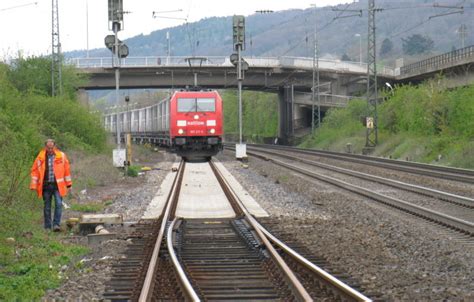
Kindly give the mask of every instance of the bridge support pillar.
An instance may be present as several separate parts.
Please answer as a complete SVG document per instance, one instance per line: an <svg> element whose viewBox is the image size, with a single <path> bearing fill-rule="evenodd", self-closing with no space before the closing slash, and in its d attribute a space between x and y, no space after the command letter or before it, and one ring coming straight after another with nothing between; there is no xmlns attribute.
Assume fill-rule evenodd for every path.
<svg viewBox="0 0 474 302"><path fill-rule="evenodd" d="M279 90L279 130L278 135L280 144L290 144L294 135L294 89L293 85L278 88Z"/></svg>

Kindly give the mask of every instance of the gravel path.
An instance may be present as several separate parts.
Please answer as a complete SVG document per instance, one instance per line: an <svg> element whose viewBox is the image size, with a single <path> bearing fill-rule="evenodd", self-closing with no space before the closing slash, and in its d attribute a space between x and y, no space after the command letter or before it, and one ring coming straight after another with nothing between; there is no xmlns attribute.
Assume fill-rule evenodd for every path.
<svg viewBox="0 0 474 302"><path fill-rule="evenodd" d="M330 185L312 180L258 159L250 158L248 169L243 169L241 163L235 161L232 153L225 153L231 156L222 155L218 157L230 171L259 203L274 217L287 224L285 231L294 233L297 238L310 247L316 255L322 255L333 266L350 274L368 290L383 293L383 298L392 301L469 301L474 300L474 285L473 281L474 257L472 245L464 245L456 236L451 236L444 230L392 209L385 207L367 199L343 191Z"/></svg>
<svg viewBox="0 0 474 302"><path fill-rule="evenodd" d="M119 234L118 239L106 241L99 245L91 248L91 252L76 261L74 265L64 267L63 278L66 280L60 288L48 291L43 299L45 301L102 301L106 283L110 278L112 270L111 266L122 257L130 241L126 239L126 235L121 227L108 229ZM164 152L159 152L153 158L153 163L144 163L154 169L136 178L127 178L121 183L91 190L85 198L92 200L111 199L113 203L105 209L103 213L115 213L122 214L125 221L138 221L145 211L149 203L157 192L162 181L170 170L172 164L176 157L172 154ZM87 238L81 236L67 237L62 241L87 245Z"/></svg>

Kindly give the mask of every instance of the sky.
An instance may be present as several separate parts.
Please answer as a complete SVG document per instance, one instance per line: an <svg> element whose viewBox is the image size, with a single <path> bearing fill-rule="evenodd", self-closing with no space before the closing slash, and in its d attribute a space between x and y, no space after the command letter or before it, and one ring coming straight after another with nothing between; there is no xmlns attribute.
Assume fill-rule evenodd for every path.
<svg viewBox="0 0 474 302"><path fill-rule="evenodd" d="M124 16L124 29L118 34L121 40L141 34L148 34L153 31L182 24L187 20L193 22L208 17L216 16L247 15L253 14L257 10L271 10L276 11L290 9L305 9L315 4L319 7L343 3L354 2L346 0L247 0L232 1L218 0L179 0L169 1L147 0L124 0L124 10L130 12ZM24 56L49 54L51 50L51 14L52 0L0 0L0 58L11 57L16 57L20 50ZM59 0L59 15L60 37L63 52L77 50L100 48L104 47L104 37L110 33L108 22L108 0ZM161 18L153 18L153 12L162 12L155 14L164 17L179 18L176 20Z"/></svg>

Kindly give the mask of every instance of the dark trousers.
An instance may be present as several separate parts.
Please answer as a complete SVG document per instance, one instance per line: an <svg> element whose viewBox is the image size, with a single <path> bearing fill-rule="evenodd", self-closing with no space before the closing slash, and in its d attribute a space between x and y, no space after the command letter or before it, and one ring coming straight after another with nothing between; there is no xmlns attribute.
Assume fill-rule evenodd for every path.
<svg viewBox="0 0 474 302"><path fill-rule="evenodd" d="M55 205L53 223L54 226L60 226L61 217L62 213L62 198L59 193L58 189L56 185L45 185L43 188L44 210L44 225L45 229L51 229L51 210L52 198L54 195Z"/></svg>

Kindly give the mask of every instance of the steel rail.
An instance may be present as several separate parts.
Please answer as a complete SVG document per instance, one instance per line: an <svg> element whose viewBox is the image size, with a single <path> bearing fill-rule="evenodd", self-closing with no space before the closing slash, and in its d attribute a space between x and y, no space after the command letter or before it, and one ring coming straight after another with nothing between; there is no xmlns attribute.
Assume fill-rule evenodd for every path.
<svg viewBox="0 0 474 302"><path fill-rule="evenodd" d="M443 200L461 206L472 209L474 209L474 199L467 197L454 194L416 185L411 184L391 179L381 177L347 169L325 164L284 154L266 150L261 150L257 151L296 161L321 168L351 176L355 176L363 179L372 181L390 186L409 191L421 194Z"/></svg>
<svg viewBox="0 0 474 302"><path fill-rule="evenodd" d="M164 235L173 204L177 199L177 195L179 195L178 188L183 176L185 166L185 162L182 160L180 163L179 167L172 185L172 189L169 194L167 199L165 212L162 218L162 221L160 229L153 251L147 271L147 272L138 301L141 302L146 302L151 301L153 289L153 282L155 278L155 270L157 263L162 240Z"/></svg>
<svg viewBox="0 0 474 302"><path fill-rule="evenodd" d="M474 170L447 167L404 161L366 156L354 154L347 154L321 150L314 150L283 146L267 145L262 145L248 144L248 146L281 150L290 150L304 154L315 155L359 163L412 173L453 180L468 183L474 183Z"/></svg>
<svg viewBox="0 0 474 302"><path fill-rule="evenodd" d="M181 265L176 255L173 245L172 235L174 227L178 219L175 217L169 226L167 232L167 243L168 251L170 255L173 265L177 273L182 286L189 300L199 302L200 300L197 294L194 290Z"/></svg>
<svg viewBox="0 0 474 302"><path fill-rule="evenodd" d="M257 222L246 208L225 178L219 170L214 164L212 160L208 163L210 163L211 167L215 174L218 179L222 180L221 186L223 184L228 188L227 192L231 195L230 201L235 202L242 211L246 220L247 220L255 231L258 237L262 242L274 261L284 274L291 287L293 292L299 301L314 301L304 287L293 272L288 266L275 249L263 233L258 227Z"/></svg>
<svg viewBox="0 0 474 302"><path fill-rule="evenodd" d="M253 152L247 152L247 153L265 160L270 161L276 164L297 172L332 184L339 187L355 193L372 199L423 218L449 227L472 236L474 235L474 223L470 222L428 209L423 207L411 204L402 200L380 194L364 188L327 176L316 173L303 168L297 167L269 157Z"/></svg>
<svg viewBox="0 0 474 302"><path fill-rule="evenodd" d="M328 283L333 286L346 295L353 298L358 301L372 301L371 299L365 296L344 283L325 271L321 268L309 261L298 253L289 247L281 241L274 236L260 224L257 222L259 229L273 242L286 253L306 268L315 273L325 280Z"/></svg>
<svg viewBox="0 0 474 302"><path fill-rule="evenodd" d="M312 266L307 268L313 271L320 276L329 283L336 288L342 291L345 295L354 299L358 301L371 301L370 299L359 293L342 282L329 274L323 270L312 264ZM233 189L228 183L226 179L222 175L220 171L215 166L215 169L222 179L223 182L227 184L229 190L238 206L241 208L247 219L260 237L264 235L265 241L267 237L278 245L280 245L273 239L277 239L273 236L268 236L270 233L263 228L253 217L239 198ZM285 252L291 250L292 252L288 254L296 260L306 266L306 263L311 263L295 251L286 246ZM324 275L320 274L321 271L324 272ZM331 276L331 278L327 278L327 276ZM335 279L338 282L334 282Z"/></svg>
<svg viewBox="0 0 474 302"><path fill-rule="evenodd" d="M258 222L250 213L234 191L220 171L215 167L216 171L220 174L222 181L226 183L229 188L230 192L238 205L242 210L246 216L245 216L256 232L260 236L265 235L265 239L269 238L271 240L295 260L315 273L327 282L333 287L337 289L346 296L357 301L373 301L362 294L351 288L347 285L315 265L284 244L262 227Z"/></svg>

